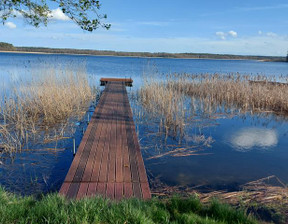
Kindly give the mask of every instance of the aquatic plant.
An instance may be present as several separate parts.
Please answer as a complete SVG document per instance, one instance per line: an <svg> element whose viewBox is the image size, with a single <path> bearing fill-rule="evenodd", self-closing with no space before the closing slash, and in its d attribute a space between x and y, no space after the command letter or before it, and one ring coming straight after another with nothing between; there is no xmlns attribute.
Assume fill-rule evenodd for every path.
<svg viewBox="0 0 288 224"><path fill-rule="evenodd" d="M205 75L194 75L178 78L175 80L177 87L187 95L197 97L202 102L204 102L205 106L213 113L220 107L230 110L235 109L242 113L250 112L253 113L258 112L265 113L270 112L287 115L288 113L288 97L287 99L288 90L287 77L278 77L286 83L276 82L277 77L271 76L257 76L236 74L226 75L221 75L217 74L211 75L207 74Z"/></svg>
<svg viewBox="0 0 288 224"><path fill-rule="evenodd" d="M163 81L158 81L152 78L147 78L138 93L138 100L142 105L148 112L150 116L156 116L160 118L160 129L165 129L163 130L167 135L170 131L175 135L179 134L182 135L184 130L185 122L185 98L181 90L174 85L178 84L168 79Z"/></svg>
<svg viewBox="0 0 288 224"><path fill-rule="evenodd" d="M234 114L235 113L273 113L284 116L288 115L288 76L277 77L284 83L276 82L276 77L244 75L236 74L225 75L215 74L203 74L199 75L181 74L175 74L171 75L167 75L165 79L158 82L156 78L146 77L143 85L138 93L138 100L142 106L150 115L154 115L159 118L161 124L165 129L167 133L171 130L182 135L185 125L192 116L199 116L213 118L217 118L217 114L222 113Z"/></svg>
<svg viewBox="0 0 288 224"><path fill-rule="evenodd" d="M80 66L79 70L73 71L70 69L65 69L61 72L51 69L40 71L41 75L34 75L32 79L27 81L20 81L12 86L10 90L2 99L0 106L0 152L11 153L21 150L25 145L32 141L48 141L52 139L57 139L63 137L64 131L72 118L80 117L84 115L93 98L95 99L95 88L91 87L88 82L88 78L86 73Z"/></svg>

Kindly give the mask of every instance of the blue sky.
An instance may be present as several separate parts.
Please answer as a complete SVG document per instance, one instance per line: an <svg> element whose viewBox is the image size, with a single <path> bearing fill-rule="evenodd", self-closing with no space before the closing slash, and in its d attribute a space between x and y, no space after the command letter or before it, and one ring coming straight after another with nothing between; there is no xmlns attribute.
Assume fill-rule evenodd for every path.
<svg viewBox="0 0 288 224"><path fill-rule="evenodd" d="M65 17L57 7L53 7L53 17L47 27L34 28L25 23L21 18L11 19L4 25L0 25L0 41L12 43L16 46L32 46L66 48L130 51L165 52L182 52L232 54L286 56L288 48L288 0L246 0L242 1L236 0L204 0L200 1L184 0L175 1L163 0L148 0L144 1L132 0L119 1L113 0L102 0L101 13L106 13L108 17L107 22L113 24L110 30L99 29L91 33L83 31L72 22Z"/></svg>

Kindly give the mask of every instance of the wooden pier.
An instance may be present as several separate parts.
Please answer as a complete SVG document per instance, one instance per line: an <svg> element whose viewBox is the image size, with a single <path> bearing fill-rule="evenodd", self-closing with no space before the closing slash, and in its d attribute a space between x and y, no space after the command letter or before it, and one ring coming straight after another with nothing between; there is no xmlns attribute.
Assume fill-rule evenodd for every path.
<svg viewBox="0 0 288 224"><path fill-rule="evenodd" d="M119 78L101 78L100 80L100 84L101 86L105 86L108 82L124 82L125 85L128 86L132 87L133 80L130 78L121 79Z"/></svg>
<svg viewBox="0 0 288 224"><path fill-rule="evenodd" d="M77 198L90 197L96 195L100 195L108 198L117 200L134 197L144 199L150 198L151 194L136 132L132 114L125 86L127 80L119 79L115 80L105 80L105 89L103 92L85 133L79 147L65 180L60 190L60 194L64 195L68 198Z"/></svg>

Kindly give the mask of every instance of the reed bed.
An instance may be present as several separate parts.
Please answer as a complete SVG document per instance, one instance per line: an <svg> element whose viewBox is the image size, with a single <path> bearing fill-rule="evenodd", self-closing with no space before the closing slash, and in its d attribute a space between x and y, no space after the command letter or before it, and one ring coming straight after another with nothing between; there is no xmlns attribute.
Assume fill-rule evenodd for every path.
<svg viewBox="0 0 288 224"><path fill-rule="evenodd" d="M244 113L249 112L253 113L258 112L270 112L287 115L288 113L288 100L287 96L288 92L287 77L278 77L285 83L276 82L276 77L261 76L241 75L239 74L223 75L216 74L212 75L207 75L181 77L181 76L174 81L178 84L174 84L187 95L197 97L200 101L205 103L206 106L213 114L219 106L226 109L234 108L240 112Z"/></svg>
<svg viewBox="0 0 288 224"><path fill-rule="evenodd" d="M150 79L145 80L143 87L139 90L138 95L138 99L150 116L159 117L160 121L160 129L166 133L166 135L172 132L175 135L179 134L182 135L184 130L185 122L185 97L180 89L176 87L174 82L170 82L170 80L158 81L150 78Z"/></svg>
<svg viewBox="0 0 288 224"><path fill-rule="evenodd" d="M10 90L2 99L0 106L0 152L5 153L11 153L19 151L31 141L49 141L49 139L57 139L63 137L64 131L69 124L69 120L76 118L80 118L86 113L87 109L95 95L95 90L89 85L87 75L85 71L80 69L75 71L66 69L60 73L55 70L51 69L45 71L39 76L34 76L30 81L20 81L12 86Z"/></svg>
<svg viewBox="0 0 288 224"><path fill-rule="evenodd" d="M278 77L283 83L276 82L276 77L243 75L237 74L224 75L216 74L189 75L191 74L175 74L167 76L159 81L154 78L149 77L145 79L143 87L138 92L138 100L144 109L149 114L159 118L160 123L165 129L167 133L172 130L176 133L184 134L185 124L198 116L202 117L217 118L217 114L229 114L229 115L241 113L273 113L286 116L288 115L288 77L284 76Z"/></svg>

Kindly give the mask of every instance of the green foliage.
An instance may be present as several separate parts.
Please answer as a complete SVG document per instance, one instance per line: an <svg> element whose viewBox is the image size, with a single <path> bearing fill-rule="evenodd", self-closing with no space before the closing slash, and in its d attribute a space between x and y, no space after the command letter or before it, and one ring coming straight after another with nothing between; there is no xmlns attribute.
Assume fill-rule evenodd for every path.
<svg viewBox="0 0 288 224"><path fill-rule="evenodd" d="M3 42L0 42L0 50L16 50L16 48L11 44Z"/></svg>
<svg viewBox="0 0 288 224"><path fill-rule="evenodd" d="M38 28L42 24L47 25L48 21L51 16L51 10L48 5L48 3L56 3L61 10L65 14L72 20L78 24L83 30L92 31L96 29L100 26L104 28L109 29L111 25L101 21L108 17L105 15L99 14L98 12L101 6L100 2L96 0L36 0L5 0L0 2L0 21L4 22L10 17L15 17L21 15L26 19L28 23Z"/></svg>
<svg viewBox="0 0 288 224"><path fill-rule="evenodd" d="M253 214L257 217L261 218L261 220L269 222L273 221L273 223L277 223L282 224L287 223L287 217L288 216L284 215L288 213L284 211L283 210L282 202L277 205L272 205L274 206L269 205L255 204L257 203L253 204L247 209L249 213Z"/></svg>
<svg viewBox="0 0 288 224"><path fill-rule="evenodd" d="M56 194L47 195L38 200L31 197L24 197L16 196L7 192L0 188L0 223L68 223L127 223L141 223L145 224L154 223L181 223L213 224L236 223L256 223L256 221L250 217L247 217L243 212L235 210L228 206L215 202L208 206L201 204L197 198L193 197L187 199L183 199L175 197L171 199L164 200L154 199L147 201L141 201L136 199L124 200L120 202L113 202L109 200L98 197L89 199L75 200L68 200Z"/></svg>
<svg viewBox="0 0 288 224"><path fill-rule="evenodd" d="M222 204L215 200L213 200L207 209L205 213L207 216L215 218L215 220L224 221L230 223L235 223L235 221L236 219L238 223L254 223L250 220L247 220L247 216L246 218L243 211L232 209L229 205L225 204Z"/></svg>

